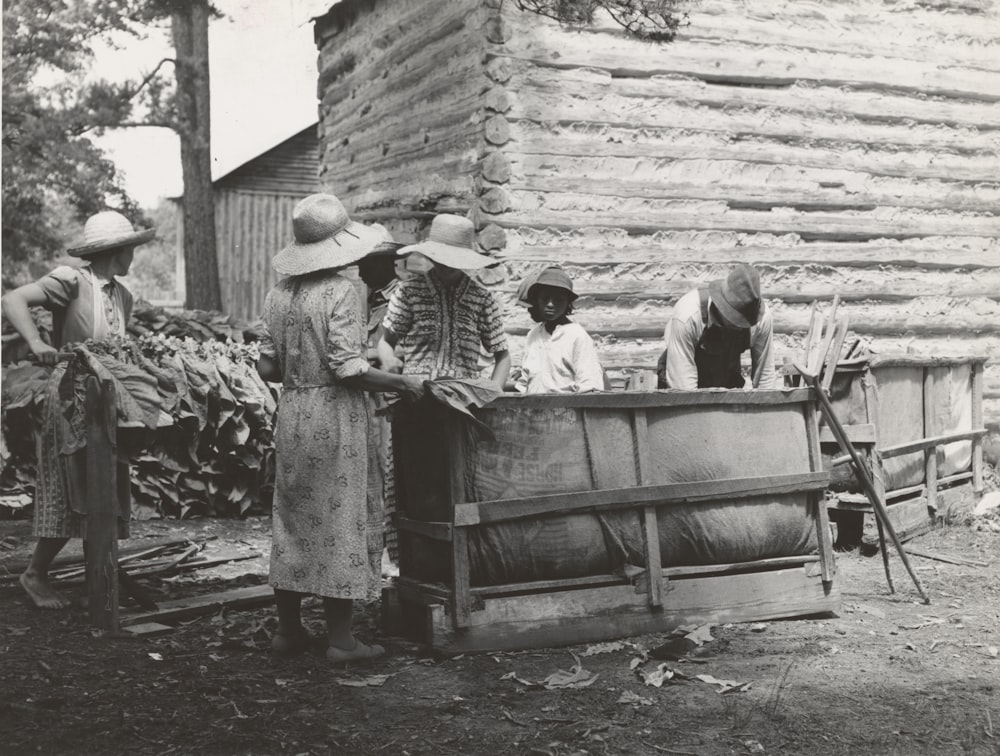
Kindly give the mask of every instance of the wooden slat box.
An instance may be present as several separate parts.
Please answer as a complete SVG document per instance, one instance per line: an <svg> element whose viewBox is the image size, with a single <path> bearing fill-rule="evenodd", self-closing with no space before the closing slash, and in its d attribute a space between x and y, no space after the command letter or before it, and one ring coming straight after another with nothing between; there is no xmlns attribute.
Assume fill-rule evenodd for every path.
<svg viewBox="0 0 1000 756"><path fill-rule="evenodd" d="M983 376L986 357L934 358L900 355L839 364L830 391L835 413L859 446L868 448L875 484L889 502L892 516L894 501L902 505L892 517L896 528L911 536L930 528L944 502L971 501L971 497L949 495L938 489L965 483L967 493L981 493L983 478ZM867 500L857 493L861 490L848 464L832 470L832 489L842 491L835 506L841 510L867 509ZM821 438L826 467L841 453L825 428L821 426Z"/></svg>
<svg viewBox="0 0 1000 756"><path fill-rule="evenodd" d="M440 649L508 649L576 643L665 630L691 622L749 621L833 611L839 606L826 510L820 503L830 477L822 469L814 404L807 389L785 391L668 391L503 397L476 413L487 430L477 428L459 413L428 401L398 410L393 421L400 557L397 599L408 633Z"/></svg>

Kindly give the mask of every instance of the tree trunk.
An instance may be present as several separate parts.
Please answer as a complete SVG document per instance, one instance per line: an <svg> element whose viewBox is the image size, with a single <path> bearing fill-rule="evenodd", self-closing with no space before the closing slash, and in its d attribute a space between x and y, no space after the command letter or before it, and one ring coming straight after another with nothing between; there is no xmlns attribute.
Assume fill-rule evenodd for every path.
<svg viewBox="0 0 1000 756"><path fill-rule="evenodd" d="M184 190L182 200L186 306L193 309L222 310L216 246L214 201L211 173L210 106L208 40L209 3L205 0L187 0L173 4L172 33L176 56L177 101L183 182Z"/></svg>

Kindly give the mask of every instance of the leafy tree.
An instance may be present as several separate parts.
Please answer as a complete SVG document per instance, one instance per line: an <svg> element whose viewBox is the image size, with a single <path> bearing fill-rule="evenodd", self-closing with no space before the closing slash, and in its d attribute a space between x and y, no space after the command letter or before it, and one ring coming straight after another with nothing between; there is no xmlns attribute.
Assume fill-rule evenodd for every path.
<svg viewBox="0 0 1000 756"><path fill-rule="evenodd" d="M106 206L122 211L135 222L146 222L139 208L128 195L114 166L92 140L110 128L156 126L174 128L180 136L184 182L185 240L188 306L221 310L211 192L208 75L208 20L219 15L207 0L3 0L3 226L4 284L9 285L30 271L31 262L45 262L61 252L67 222L78 222ZM96 44L119 32L142 38L150 26L170 19L176 57L162 62L141 80L120 83L83 81ZM177 86L164 72L173 63Z"/></svg>
<svg viewBox="0 0 1000 756"><path fill-rule="evenodd" d="M516 6L520 9L557 20L568 25L591 25L598 10L606 11L614 21L624 28L627 35L652 42L665 43L672 42L679 27L686 22L686 13L680 9L690 0L514 0Z"/></svg>

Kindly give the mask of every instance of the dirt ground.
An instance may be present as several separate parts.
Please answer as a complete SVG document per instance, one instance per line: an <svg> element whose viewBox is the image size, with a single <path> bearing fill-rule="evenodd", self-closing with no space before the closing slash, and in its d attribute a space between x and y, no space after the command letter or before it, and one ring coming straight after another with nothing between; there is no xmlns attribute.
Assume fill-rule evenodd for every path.
<svg viewBox="0 0 1000 756"><path fill-rule="evenodd" d="M844 605L839 617L710 627L711 640L689 653L690 661L636 660L671 639L665 635L633 637L622 643L443 658L400 638L384 637L378 629L377 605L365 606L357 618L361 637L386 644L388 656L367 665L336 669L316 654L292 659L273 658L267 648L274 625L271 607L221 613L182 623L168 635L142 640L106 637L88 628L83 609L54 613L35 611L11 582L0 585L0 749L4 754L698 754L1000 754L1000 515L994 514L941 527L906 544L920 550L987 563L987 567L960 566L911 556L911 562L932 600L923 605L897 556L890 561L897 592L889 595L879 556L840 553L837 574ZM232 552L234 548L267 554L269 521L147 522L134 529L134 539L215 535L206 552ZM144 581L157 600L266 581L266 556L177 577ZM31 543L26 521L0 521L0 574L25 556ZM578 661L577 687L549 689L537 684L559 670L571 672ZM320 607L313 600L304 614L312 630L322 630ZM696 674L739 685L729 692ZM639 676L662 678L677 673L657 688Z"/></svg>

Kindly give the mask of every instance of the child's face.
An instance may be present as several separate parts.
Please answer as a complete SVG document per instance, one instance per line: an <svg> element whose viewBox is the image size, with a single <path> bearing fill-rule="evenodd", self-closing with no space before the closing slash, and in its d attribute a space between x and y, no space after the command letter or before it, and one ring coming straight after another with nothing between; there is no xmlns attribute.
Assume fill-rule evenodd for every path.
<svg viewBox="0 0 1000 756"><path fill-rule="evenodd" d="M570 301L569 294L565 289L537 284L533 292L535 311L542 317L545 322L549 322L560 319L565 315Z"/></svg>
<svg viewBox="0 0 1000 756"><path fill-rule="evenodd" d="M134 258L135 246L129 246L125 247L121 247L109 253L110 262L108 273L112 276L126 276L130 268Z"/></svg>

